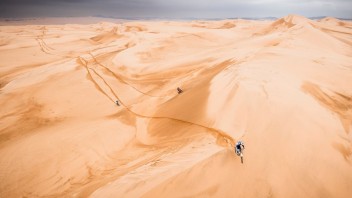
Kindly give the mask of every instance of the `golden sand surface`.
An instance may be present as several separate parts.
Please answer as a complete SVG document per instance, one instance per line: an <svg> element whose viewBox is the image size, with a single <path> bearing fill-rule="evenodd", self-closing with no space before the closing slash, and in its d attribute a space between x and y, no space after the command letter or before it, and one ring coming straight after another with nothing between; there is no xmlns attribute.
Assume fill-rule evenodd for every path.
<svg viewBox="0 0 352 198"><path fill-rule="evenodd" d="M106 22L88 24L0 26L0 197L234 197L329 197L348 198L352 192L352 22L329 18L314 21L300 16L290 15L274 21L228 20L216 21L133 21L116 23ZM245 141L244 164L234 152L233 145L238 140ZM176 90L179 86L185 91L179 95ZM121 106L114 104L117 99Z"/></svg>

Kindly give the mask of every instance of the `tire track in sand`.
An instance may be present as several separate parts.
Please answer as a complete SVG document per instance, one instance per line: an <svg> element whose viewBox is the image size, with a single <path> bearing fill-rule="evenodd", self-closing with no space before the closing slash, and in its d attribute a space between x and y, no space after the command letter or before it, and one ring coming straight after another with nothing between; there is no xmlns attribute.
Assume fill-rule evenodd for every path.
<svg viewBox="0 0 352 198"><path fill-rule="evenodd" d="M154 119L165 119L178 122L197 126L206 129L214 136L215 136L217 140L217 144L226 147L231 146L231 149L235 144L235 139L226 133L218 129L192 122L185 120L169 117L159 116L155 116L143 115L132 110L124 103L107 82L103 79L101 75L96 75L100 78L102 78L102 80L116 98L125 109L129 112L136 116L141 118ZM97 89L106 96L115 104L115 100L114 100L106 93L103 90L91 74L88 68L88 63L84 58L80 57L79 58L79 63L80 63L85 67L87 72L88 72L89 78L94 84ZM224 144L223 140L224 142L225 140L225 146Z"/></svg>
<svg viewBox="0 0 352 198"><path fill-rule="evenodd" d="M150 97L154 97L161 98L169 96L169 94L161 95L157 95L159 96L149 94L138 89L130 83L126 81L119 76L107 67L99 62L96 58L92 53L89 53L90 57L91 56L95 63L102 67L107 71L114 77L121 82L129 86L136 91L144 95L146 95Z"/></svg>

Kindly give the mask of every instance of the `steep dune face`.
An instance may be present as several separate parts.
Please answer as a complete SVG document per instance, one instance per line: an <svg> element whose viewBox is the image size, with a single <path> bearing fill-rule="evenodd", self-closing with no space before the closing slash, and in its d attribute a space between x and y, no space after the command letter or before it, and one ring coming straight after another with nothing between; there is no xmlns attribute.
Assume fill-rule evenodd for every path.
<svg viewBox="0 0 352 198"><path fill-rule="evenodd" d="M352 178L352 79L352 35L350 22L331 19L313 21L299 16L291 15L275 21L248 21L242 20L179 22L155 22L101 23L88 25L22 26L0 26L0 181L0 197L168 197L347 197L351 194ZM244 160L243 165L232 149L237 140L245 141ZM177 95L176 87L181 87L184 92Z"/></svg>
<svg viewBox="0 0 352 198"><path fill-rule="evenodd" d="M110 32L109 30L109 32L100 34L91 38L90 39L96 42L102 43L106 43L117 40L119 37L119 35L117 31L118 31L118 27L113 28Z"/></svg>
<svg viewBox="0 0 352 198"><path fill-rule="evenodd" d="M300 16L292 15L288 15L287 17L281 18L277 20L271 24L272 28L274 28L275 29L284 27L289 28L293 27L293 26L307 23L311 23L312 21L304 17Z"/></svg>

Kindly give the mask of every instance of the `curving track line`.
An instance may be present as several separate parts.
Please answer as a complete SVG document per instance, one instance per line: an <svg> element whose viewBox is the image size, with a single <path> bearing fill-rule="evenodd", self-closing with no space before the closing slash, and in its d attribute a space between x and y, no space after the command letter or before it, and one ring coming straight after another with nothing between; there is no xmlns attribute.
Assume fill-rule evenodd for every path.
<svg viewBox="0 0 352 198"><path fill-rule="evenodd" d="M218 129L217 129L200 124L188 121L175 118L159 116L153 116L143 115L136 112L135 112L128 107L113 90L108 84L101 76L102 75L98 75L109 88L117 99L118 99L121 105L125 107L125 109L134 115L141 118L156 119L165 119L174 121L188 124L197 126L203 128L207 130L219 140L219 138L222 138L228 145L229 143L232 148L234 146L235 142L234 138L233 138L226 133ZM84 58L80 57L79 58L80 62L86 69L90 77L89 79L94 83L98 90L104 94L106 96L115 104L115 101L109 96L103 90L97 82L95 81L88 68L88 63Z"/></svg>
<svg viewBox="0 0 352 198"><path fill-rule="evenodd" d="M112 71L106 66L99 62L96 57L98 56L95 56L91 53L88 54L91 56L95 63L102 67L107 71L113 75L116 79L132 88L136 91L144 95L146 95L150 97L160 98L164 98L170 96L170 94L160 95L152 95L142 91L138 89L130 83L125 80L121 77ZM200 69L196 68L197 69L193 69L188 72L181 77L179 78L181 78L195 72L199 73L205 70L205 69L201 67ZM179 84L183 84L186 82L190 80L190 79L186 80ZM208 69L212 69L218 66L218 65L213 66L215 67L206 68ZM126 49L124 49L116 51L119 52L124 50ZM226 66L225 70L227 68ZM114 52L109 52L112 53ZM169 79L171 78L166 78Z"/></svg>
<svg viewBox="0 0 352 198"><path fill-rule="evenodd" d="M92 82L93 82L93 83L99 92L100 92L110 99L111 101L115 103L115 101L107 94L106 94L96 81L94 79L90 71L89 70L88 66L88 62L84 59L81 57L78 58L80 64L84 66L86 70L88 75L88 79Z"/></svg>
<svg viewBox="0 0 352 198"><path fill-rule="evenodd" d="M49 52L50 50L43 40L42 38L36 38L36 42L37 41L40 48L42 52L43 52L50 55L55 55Z"/></svg>
<svg viewBox="0 0 352 198"><path fill-rule="evenodd" d="M90 52L89 54L93 59L95 63L102 67L118 80L123 83L129 86L135 90L136 91L144 95L146 95L150 97L160 97L158 98L168 97L169 95L170 94L160 95L152 95L142 91L138 89L130 83L126 81L121 77L117 75L117 74L112 71L107 67L101 63L95 58L97 57L92 54Z"/></svg>

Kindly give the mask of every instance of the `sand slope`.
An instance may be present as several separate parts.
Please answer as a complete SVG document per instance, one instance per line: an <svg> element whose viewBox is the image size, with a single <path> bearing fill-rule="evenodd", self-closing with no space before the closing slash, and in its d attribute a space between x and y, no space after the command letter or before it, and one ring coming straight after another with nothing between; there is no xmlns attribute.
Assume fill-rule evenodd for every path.
<svg viewBox="0 0 352 198"><path fill-rule="evenodd" d="M352 191L352 23L331 18L313 21L300 16L290 15L275 21L250 21L240 20L173 22L152 22L142 21L119 23L105 22L87 25L46 25L0 26L0 197L342 197L348 197ZM233 151L233 143L242 139L246 145L243 165ZM176 87L183 87L184 93L177 95ZM115 104L116 99L120 101L121 107Z"/></svg>

